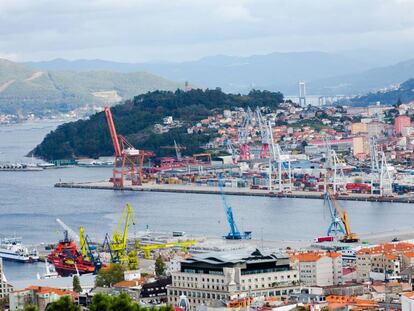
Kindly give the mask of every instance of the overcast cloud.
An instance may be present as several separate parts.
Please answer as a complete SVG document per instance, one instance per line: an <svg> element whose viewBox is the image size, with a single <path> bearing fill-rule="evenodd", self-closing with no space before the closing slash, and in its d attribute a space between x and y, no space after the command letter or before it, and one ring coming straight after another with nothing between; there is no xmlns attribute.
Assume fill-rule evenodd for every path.
<svg viewBox="0 0 414 311"><path fill-rule="evenodd" d="M237 55L261 54L277 51L338 51L358 49L399 49L414 50L414 0L226 0L77 0L61 1L55 0L0 0L0 56L17 60L45 60L59 57L71 59L85 58L92 59L96 58L129 62L150 61L176 61L196 59L204 56L220 54Z"/></svg>

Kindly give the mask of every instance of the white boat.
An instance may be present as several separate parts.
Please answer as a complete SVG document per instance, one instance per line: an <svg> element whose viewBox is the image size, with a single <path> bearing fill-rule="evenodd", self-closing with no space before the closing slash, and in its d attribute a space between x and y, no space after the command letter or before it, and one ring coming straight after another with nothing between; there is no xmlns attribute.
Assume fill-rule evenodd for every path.
<svg viewBox="0 0 414 311"><path fill-rule="evenodd" d="M54 267L49 265L48 261L46 259L45 264L46 273L42 275L41 276L38 272L37 277L37 279L49 279L56 278L60 277L56 271L55 271Z"/></svg>
<svg viewBox="0 0 414 311"><path fill-rule="evenodd" d="M30 250L26 247L21 243L21 238L14 237L12 238L5 238L0 241L0 256L3 260L7 260L25 263L29 263L38 261L39 259L38 253L36 249Z"/></svg>
<svg viewBox="0 0 414 311"><path fill-rule="evenodd" d="M34 165L25 164L17 163L12 164L4 163L0 163L0 171L42 171L43 169Z"/></svg>

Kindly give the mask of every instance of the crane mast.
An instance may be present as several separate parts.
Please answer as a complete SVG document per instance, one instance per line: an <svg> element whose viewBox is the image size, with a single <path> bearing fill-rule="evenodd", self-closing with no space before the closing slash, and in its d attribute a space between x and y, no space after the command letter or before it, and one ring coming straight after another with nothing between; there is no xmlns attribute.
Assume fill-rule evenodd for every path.
<svg viewBox="0 0 414 311"><path fill-rule="evenodd" d="M252 112L250 108L248 108L244 118L243 119L242 123L238 130L239 155L239 159L242 160L250 160L251 158L251 154L249 144L248 146L249 127L251 123L252 116Z"/></svg>
<svg viewBox="0 0 414 311"><path fill-rule="evenodd" d="M145 156L153 156L152 152L137 149L123 136L117 134L111 111L109 107L105 107L104 110L108 126L114 149L115 155L112 182L115 189L122 189L124 186L124 179L127 174L130 178L132 185L141 185L143 182L143 164Z"/></svg>
<svg viewBox="0 0 414 311"><path fill-rule="evenodd" d="M340 233L344 235L340 240L341 242L350 243L359 242L358 234L352 233L349 222L349 218L347 212L341 209L334 195L331 191L326 191L324 196L325 198L325 202L328 206L330 212L331 218L331 223L328 229L327 236L334 236L338 237Z"/></svg>
<svg viewBox="0 0 414 311"><path fill-rule="evenodd" d="M258 122L260 132L262 145L261 147L260 154L260 158L268 158L270 155L270 150L269 146L271 141L271 136L270 131L271 129L266 122L266 120L264 120L263 116L259 107L256 108L256 112L257 124Z"/></svg>
<svg viewBox="0 0 414 311"><path fill-rule="evenodd" d="M291 159L289 154L284 154L279 144L274 142L272 128L270 120L268 123L269 134L271 146L271 157L269 160L269 190L273 190L272 189L271 175L273 170L273 163L276 163L277 167L278 188L279 192L283 192L286 186L288 190L292 190L292 178L291 163ZM283 180L283 175L287 175L287 182Z"/></svg>
<svg viewBox="0 0 414 311"><path fill-rule="evenodd" d="M235 222L233 213L232 208L228 203L224 192L224 189L221 177L219 174L218 179L218 184L220 191L222 202L226 212L227 221L229 225L230 229L230 232L223 238L230 240L252 239L251 238L251 233L252 232L248 231L242 233L239 231Z"/></svg>
<svg viewBox="0 0 414 311"><path fill-rule="evenodd" d="M124 208L120 219L116 228L113 233L112 238L106 233L104 244L104 248L108 249L111 256L112 262L124 263L128 263L130 259L127 252L127 241L128 231L130 224L135 225L135 220L134 211L131 205L127 203Z"/></svg>

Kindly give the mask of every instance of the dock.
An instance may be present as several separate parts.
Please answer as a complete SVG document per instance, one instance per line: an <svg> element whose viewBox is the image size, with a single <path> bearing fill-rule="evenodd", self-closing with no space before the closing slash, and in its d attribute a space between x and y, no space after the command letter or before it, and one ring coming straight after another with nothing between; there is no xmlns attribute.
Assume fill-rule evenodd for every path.
<svg viewBox="0 0 414 311"><path fill-rule="evenodd" d="M163 184L149 183L139 186L133 186L129 183L122 189L114 189L112 184L108 181L98 181L94 182L60 182L53 185L58 188L68 188L91 189L102 190L125 191L138 191L155 192L178 193L205 194L220 194L219 187L203 186L191 184ZM226 195L249 196L268 197L291 198L316 199L323 199L323 192L309 191L292 191L280 193L272 191L256 189L229 187L224 189ZM408 196L388 196L384 197L368 194L363 194L352 193L348 194L339 194L337 200L356 201L379 202L414 203L414 197Z"/></svg>

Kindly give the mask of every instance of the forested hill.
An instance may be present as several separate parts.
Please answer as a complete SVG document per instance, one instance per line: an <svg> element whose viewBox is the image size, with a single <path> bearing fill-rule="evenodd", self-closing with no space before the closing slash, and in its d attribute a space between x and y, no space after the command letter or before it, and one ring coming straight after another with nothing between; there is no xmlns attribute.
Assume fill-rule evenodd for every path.
<svg viewBox="0 0 414 311"><path fill-rule="evenodd" d="M378 102L388 105L393 105L400 101L403 103L407 103L413 101L414 101L414 79L410 79L401 84L399 88L397 89L384 92L370 93L366 95L353 98L350 103L355 106L367 106L372 105Z"/></svg>
<svg viewBox="0 0 414 311"><path fill-rule="evenodd" d="M113 118L119 134L123 135L137 148L151 150L160 155L173 151L160 148L161 146L172 145L174 140L187 147L184 153L189 154L200 151L200 146L206 143L214 133L202 133L187 134L187 127L209 116L215 108L220 110L238 107L248 108L246 107L267 106L275 109L283 100L283 95L278 92L259 91L253 90L247 95L237 95L224 93L219 89L205 91L197 89L186 92L179 90L174 92L166 91L156 91L137 96L133 99L112 108ZM113 149L104 113L100 112L85 120L67 123L60 126L54 131L48 134L41 143L32 151L33 155L47 160L64 159L71 159L79 157L95 157L113 155ZM167 133L156 134L152 131L155 123L162 123L162 119L167 116L173 116L174 120L182 121L183 126L171 130Z"/></svg>

